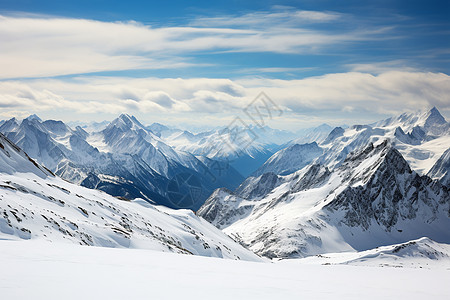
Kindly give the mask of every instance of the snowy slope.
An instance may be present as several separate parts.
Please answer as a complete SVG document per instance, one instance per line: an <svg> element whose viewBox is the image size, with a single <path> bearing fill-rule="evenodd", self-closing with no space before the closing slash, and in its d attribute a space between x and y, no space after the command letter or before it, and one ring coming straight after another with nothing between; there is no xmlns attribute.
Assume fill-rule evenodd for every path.
<svg viewBox="0 0 450 300"><path fill-rule="evenodd" d="M448 187L450 187L450 148L448 148L437 161L435 165L432 167L427 175L432 178L441 180L440 181L440 182Z"/></svg>
<svg viewBox="0 0 450 300"><path fill-rule="evenodd" d="M416 268L439 269L445 269L450 270L450 244L446 244L438 243L428 238L422 238L399 244L378 247L374 249L358 252L330 253L323 255L318 255L300 259L294 263L307 264L343 265L366 266L395 267L398 268Z"/></svg>
<svg viewBox="0 0 450 300"><path fill-rule="evenodd" d="M340 166L330 171L327 167L315 164L293 174L278 178L274 188L263 196L246 198L239 194L229 193L224 190L215 193L207 200L198 213L228 234L239 240L257 253L269 257L293 258L322 253L348 251L361 251L384 245L399 243L427 236L439 242L450 243L450 196L447 188L425 176L421 176L412 170L399 152L386 141L372 145L349 155ZM248 195L249 186L242 190Z"/></svg>
<svg viewBox="0 0 450 300"><path fill-rule="evenodd" d="M220 300L243 299L362 299L448 299L450 295L448 287L449 271L444 269L378 268L361 266L325 265L312 265L302 261L283 261L275 263L261 263L227 260L132 249L113 249L48 243L0 241L0 264L3 270L0 274L0 293L3 299L67 299L213 299Z"/></svg>
<svg viewBox="0 0 450 300"><path fill-rule="evenodd" d="M16 172L33 174L41 178L45 178L48 176L54 176L51 172L45 168L39 165L33 160L23 151L8 139L4 135L0 133L0 173L9 174L11 175L16 173Z"/></svg>
<svg viewBox="0 0 450 300"><path fill-rule="evenodd" d="M289 142L288 141L288 145L297 144L303 144L315 142L320 143L325 140L325 139L333 129L332 127L327 124L323 124L316 127L308 128L300 130L299 129L296 133L297 137L293 140Z"/></svg>
<svg viewBox="0 0 450 300"><path fill-rule="evenodd" d="M260 260L255 255L242 247L204 220L195 216L191 210L172 210L168 208L154 206L143 200L123 201L102 192L74 185L55 176L28 158L25 153L0 135L0 158L2 162L0 177L0 239L16 240L21 239L31 239L96 246L152 249L162 251L233 259Z"/></svg>

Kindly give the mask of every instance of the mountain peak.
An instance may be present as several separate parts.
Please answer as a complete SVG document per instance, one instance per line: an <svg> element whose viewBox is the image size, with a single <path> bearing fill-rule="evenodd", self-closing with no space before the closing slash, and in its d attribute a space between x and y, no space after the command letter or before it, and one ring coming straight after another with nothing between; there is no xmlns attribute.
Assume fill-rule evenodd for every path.
<svg viewBox="0 0 450 300"><path fill-rule="evenodd" d="M37 114L33 114L24 119L31 120L29 121L33 120L36 120L40 122L43 120L36 115Z"/></svg>
<svg viewBox="0 0 450 300"><path fill-rule="evenodd" d="M323 143L326 144L330 143L330 142L339 137L343 135L345 131L342 127L335 127L329 134L326 139L325 139Z"/></svg>
<svg viewBox="0 0 450 300"><path fill-rule="evenodd" d="M344 163L360 162L372 156L381 152L388 153L391 149L392 151L393 147L388 139L384 140L379 144L375 146L372 142L370 143L365 147L363 147L357 150L352 152L345 158Z"/></svg>
<svg viewBox="0 0 450 300"><path fill-rule="evenodd" d="M135 119L134 116L130 116L129 114L123 113L124 114L120 114L118 118L119 119L126 122L129 121L133 121Z"/></svg>
<svg viewBox="0 0 450 300"><path fill-rule="evenodd" d="M150 126L146 126L148 127L146 128L157 134L161 134L162 131L165 131L170 129L166 126L160 123L154 122Z"/></svg>
<svg viewBox="0 0 450 300"><path fill-rule="evenodd" d="M430 113L434 114L432 113L436 113L440 114L437 108L435 107L437 106L432 106L434 107L430 110Z"/></svg>
<svg viewBox="0 0 450 300"><path fill-rule="evenodd" d="M110 123L110 125L118 127L124 129L144 129L145 127L133 116L131 116L125 113L124 113Z"/></svg>
<svg viewBox="0 0 450 300"><path fill-rule="evenodd" d="M6 132L12 130L14 128L19 126L19 123L18 123L16 118L14 117L4 122L0 127L2 132Z"/></svg>
<svg viewBox="0 0 450 300"><path fill-rule="evenodd" d="M428 114L425 124L425 126L430 126L435 124L442 125L440 124L445 124L446 122L445 118L442 116L436 107L434 107L428 112L427 116Z"/></svg>

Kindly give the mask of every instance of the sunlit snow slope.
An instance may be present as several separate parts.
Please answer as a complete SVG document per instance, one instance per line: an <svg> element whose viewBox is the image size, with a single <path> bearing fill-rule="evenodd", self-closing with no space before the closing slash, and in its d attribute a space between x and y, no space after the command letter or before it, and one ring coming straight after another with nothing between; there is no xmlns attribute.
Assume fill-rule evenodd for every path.
<svg viewBox="0 0 450 300"><path fill-rule="evenodd" d="M143 200L125 201L120 200L100 191L92 190L69 183L55 176L32 160L20 149L0 134L0 239L30 239L108 247L142 248L163 251L233 259L260 260L257 256L242 247L204 220L195 216L190 210L181 210L175 211L167 208L154 206Z"/></svg>

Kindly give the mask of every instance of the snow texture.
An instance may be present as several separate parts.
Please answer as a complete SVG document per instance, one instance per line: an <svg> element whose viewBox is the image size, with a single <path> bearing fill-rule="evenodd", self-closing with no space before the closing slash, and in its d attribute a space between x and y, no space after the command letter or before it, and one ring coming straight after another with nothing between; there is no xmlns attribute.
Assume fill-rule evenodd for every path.
<svg viewBox="0 0 450 300"><path fill-rule="evenodd" d="M151 249L160 251L216 257L259 261L258 257L235 242L206 221L198 217L191 210L173 210L165 207L152 205L141 199L130 201L120 200L100 191L92 190L72 184L53 175L28 158L19 148L0 135L0 159L2 163L2 173L0 173L0 240L37 240L58 243L64 243L117 248L134 248Z"/></svg>
<svg viewBox="0 0 450 300"><path fill-rule="evenodd" d="M213 299L221 300L238 299L408 299L448 299L450 295L448 287L449 270L436 268L428 269L424 260L423 264L424 268L403 268L315 264L300 260L291 260L274 263L262 263L226 260L194 256L181 255L136 249L113 249L60 244L52 244L35 241L0 241L0 262L3 270L0 274L0 292L2 299L80 299Z"/></svg>

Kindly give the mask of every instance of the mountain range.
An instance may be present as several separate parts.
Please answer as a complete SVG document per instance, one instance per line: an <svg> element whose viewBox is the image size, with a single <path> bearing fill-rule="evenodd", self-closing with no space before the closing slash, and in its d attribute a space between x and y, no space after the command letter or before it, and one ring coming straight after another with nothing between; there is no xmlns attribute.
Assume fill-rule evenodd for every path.
<svg viewBox="0 0 450 300"><path fill-rule="evenodd" d="M220 168L224 163L203 157L198 158L192 154L177 150L168 145L144 126L134 117L124 114L111 122L101 131L89 133L79 126L72 129L61 121L48 120L42 121L36 117L30 117L20 121L14 118L6 121L0 126L0 131L9 139L18 145L34 159L45 166L59 176L74 183L90 188L102 190L114 196L119 196L129 199L142 198L152 203L161 204L169 207L198 209L209 194L214 188L223 186L236 187L244 179L237 171L230 166ZM181 186L176 179L180 177L191 177L195 180L197 191L195 198L190 196L182 198L178 197Z"/></svg>
<svg viewBox="0 0 450 300"><path fill-rule="evenodd" d="M102 190L114 196L120 196L128 199L143 198L151 203L163 205L174 208L186 208L197 210L216 187L236 188L245 178L242 174L248 175L255 170L284 143L297 135L291 132L253 126L241 132L249 139L254 133L256 138L247 144L239 143L229 128L195 134L177 129L170 129L164 125L155 123L146 127L134 117L127 114L123 114L109 123L103 122L88 124L77 123L74 129L61 121L49 120L44 121L34 114L20 121L15 118L1 122L0 132L23 149L34 159L62 178L85 187Z"/></svg>
<svg viewBox="0 0 450 300"><path fill-rule="evenodd" d="M406 245L423 237L430 239L427 245L450 243L450 139L450 125L434 107L425 112L403 114L370 124L331 128L325 125L304 131L301 136L269 128L250 127L238 129L243 139L237 141L235 128L223 128L195 134L155 123L146 127L134 117L124 114L111 122L92 126L78 125L73 129L61 121L43 120L34 115L22 120L12 119L0 122L2 165L0 172L3 182L1 186L4 210L1 230L4 234L26 239L34 237L112 247L139 247L150 244L145 238L151 237L171 251L221 257L224 236L219 230L231 237L229 249L237 249L235 254L229 251L222 257L258 259L243 248L235 248L234 240L259 255L271 258L295 258L345 251L368 253L381 246ZM166 233L159 234L144 223L145 219L160 220L159 228L171 224L169 243ZM192 238L185 241L186 232L195 227L195 240L202 239L205 253ZM86 220L94 216L113 218L103 224ZM186 210L174 211L164 207L196 209L198 217ZM218 246L221 250L211 251L205 244ZM247 177L241 175L247 160ZM80 230L66 219L76 224L87 226ZM34 219L39 213L45 221ZM207 227L207 221L218 228ZM174 220L187 220L181 225ZM122 237L111 235L111 230ZM239 172L233 165L241 166Z"/></svg>
<svg viewBox="0 0 450 300"><path fill-rule="evenodd" d="M331 252L354 251L364 251L377 247L407 242L425 236L442 243L450 243L450 188L448 180L449 169L450 125L434 107L425 113L405 114L369 125L356 125L345 129L337 127L320 143L288 146L273 155L258 171L255 175L248 178L234 191L224 188L216 190L197 213L258 254L273 258L294 258Z"/></svg>
<svg viewBox="0 0 450 300"><path fill-rule="evenodd" d="M120 200L101 191L89 189L68 182L55 175L49 170L41 166L7 138L0 133L0 240L26 240L30 239L53 242L105 247L150 249L159 251L243 260L260 261L261 259L235 242L203 219L196 216L189 210L174 210L161 206L155 206L142 199L128 200Z"/></svg>

